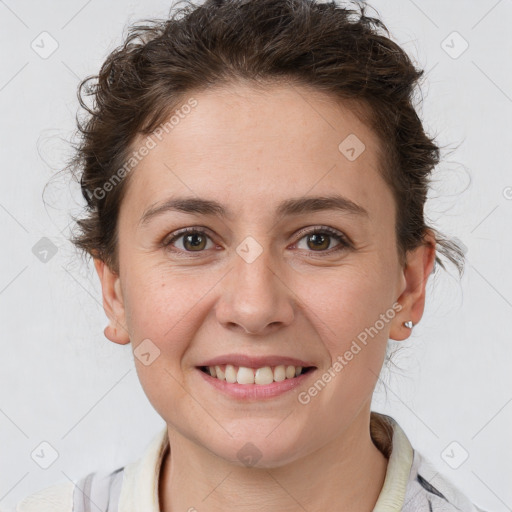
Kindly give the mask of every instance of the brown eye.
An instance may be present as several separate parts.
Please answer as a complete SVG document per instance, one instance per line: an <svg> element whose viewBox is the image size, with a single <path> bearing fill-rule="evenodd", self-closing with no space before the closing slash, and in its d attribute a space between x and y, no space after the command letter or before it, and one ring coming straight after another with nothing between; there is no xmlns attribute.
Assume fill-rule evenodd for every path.
<svg viewBox="0 0 512 512"><path fill-rule="evenodd" d="M318 252L322 253L325 252L329 253L338 251L350 247L351 245L344 235L336 230L326 227L321 227L305 232L301 232L302 236L297 245L299 244L301 239L306 239L306 248L313 252ZM335 248L330 247L332 239L338 241L338 244L333 247Z"/></svg>
<svg viewBox="0 0 512 512"><path fill-rule="evenodd" d="M308 247L314 249L328 249L330 244L330 235L327 235L319 233L312 233L306 237L308 240Z"/></svg>
<svg viewBox="0 0 512 512"><path fill-rule="evenodd" d="M183 242L184 247L188 250L196 251L197 250L201 250L205 248L206 244L206 237L198 233L190 234L184 235Z"/></svg>
<svg viewBox="0 0 512 512"><path fill-rule="evenodd" d="M206 249L207 242L209 238L202 230L190 229L178 233L168 241L163 244L166 248L171 248L170 246L176 247L180 250L186 252L200 252ZM179 244L173 245L181 239L181 248Z"/></svg>

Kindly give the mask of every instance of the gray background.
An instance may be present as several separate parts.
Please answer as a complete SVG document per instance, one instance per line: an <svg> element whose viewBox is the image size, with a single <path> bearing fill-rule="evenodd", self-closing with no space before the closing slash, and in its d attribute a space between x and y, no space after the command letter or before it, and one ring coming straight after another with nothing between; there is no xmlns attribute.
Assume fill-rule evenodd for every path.
<svg viewBox="0 0 512 512"><path fill-rule="evenodd" d="M76 184L57 174L71 150L66 141L71 137L77 108L76 87L80 78L97 72L106 55L119 44L126 25L144 17L165 16L171 4L166 1L28 1L0 0L0 160L1 164L0 213L1 238L0 311L3 336L0 363L0 507L7 510L26 494L58 482L73 481L93 470L115 468L138 458L153 436L165 425L146 399L136 375L130 348L112 344L102 334L107 322L101 304L101 291L92 264L86 266L66 239L71 213L78 214L82 205ZM512 510L511 463L512 394L510 317L512 313L511 228L512 210L512 147L510 143L512 111L511 34L512 2L505 0L461 1L377 0L370 3L378 10L393 36L428 74L422 87L423 101L419 114L439 144L446 146L428 207L429 220L446 234L458 237L467 247L468 270L460 283L453 272L439 274L429 282L426 314L394 361L400 367L384 372L375 394L374 409L394 416L418 450L478 505L495 512ZM30 455L45 441L51 444L59 456L47 470L40 467ZM42 250L54 247L45 257ZM53 44L59 46L48 56Z"/></svg>

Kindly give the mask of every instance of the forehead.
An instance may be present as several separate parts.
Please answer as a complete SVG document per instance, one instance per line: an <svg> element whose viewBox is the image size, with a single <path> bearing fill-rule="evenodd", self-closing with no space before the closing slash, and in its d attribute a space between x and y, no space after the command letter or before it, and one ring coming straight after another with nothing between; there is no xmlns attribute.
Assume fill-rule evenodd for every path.
<svg viewBox="0 0 512 512"><path fill-rule="evenodd" d="M124 200L139 217L148 206L175 195L215 199L220 202L232 202L237 212L269 206L289 197L342 193L371 211L377 209L380 195L384 201L390 197L379 171L380 157L380 141L370 128L358 118L348 106L335 101L332 96L300 86L273 86L264 89L238 85L194 93L185 97L181 106L194 99L195 107L180 110L178 105L172 124L167 122L167 130L160 130L158 137L153 135L154 147L141 159L130 177L130 184ZM145 138L140 136L134 146L142 144Z"/></svg>

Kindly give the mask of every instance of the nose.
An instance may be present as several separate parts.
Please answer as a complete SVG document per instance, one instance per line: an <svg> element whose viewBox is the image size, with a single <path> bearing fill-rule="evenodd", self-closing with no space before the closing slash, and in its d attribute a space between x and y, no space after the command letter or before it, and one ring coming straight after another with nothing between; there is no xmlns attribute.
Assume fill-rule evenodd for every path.
<svg viewBox="0 0 512 512"><path fill-rule="evenodd" d="M279 271L280 266L272 262L268 249L264 249L262 253L253 261L249 262L236 254L234 258L233 266L222 283L220 296L215 308L217 320L227 329L237 329L244 333L264 335L291 324L294 316L294 296L293 292L286 283L285 271Z"/></svg>

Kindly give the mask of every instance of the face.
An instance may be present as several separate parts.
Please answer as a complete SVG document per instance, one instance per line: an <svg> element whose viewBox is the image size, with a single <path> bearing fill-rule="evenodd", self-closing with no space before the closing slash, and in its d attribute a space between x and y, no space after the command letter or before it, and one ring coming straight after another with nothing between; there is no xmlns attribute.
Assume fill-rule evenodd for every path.
<svg viewBox="0 0 512 512"><path fill-rule="evenodd" d="M435 255L422 249L410 255L408 270L401 269L396 247L394 199L379 173L379 139L346 107L335 103L332 98L297 87L273 86L259 92L245 85L194 94L197 105L160 139L133 171L119 214L119 276L96 260L96 267L102 283L106 312L118 328L108 336L117 343L132 343L138 376L151 403L173 431L214 455L235 463L240 460L240 449L249 441L259 449L261 466L278 466L319 449L348 429L363 410L367 409L383 362L388 338L405 339L410 331L401 324L408 320L419 321L423 310L424 285ZM211 360L236 355L272 359L253 366L278 366L289 357L313 367L300 377L264 386L272 396L232 396L233 388L256 389L260 384L225 384L221 390L199 368ZM155 209L179 197L181 207ZM201 201L217 202L223 209L206 207Z"/></svg>

